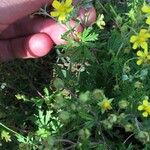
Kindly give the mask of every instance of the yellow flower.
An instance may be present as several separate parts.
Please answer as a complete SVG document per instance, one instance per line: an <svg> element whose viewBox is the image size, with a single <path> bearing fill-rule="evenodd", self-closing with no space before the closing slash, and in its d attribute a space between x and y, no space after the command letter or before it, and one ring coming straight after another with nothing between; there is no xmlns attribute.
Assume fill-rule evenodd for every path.
<svg viewBox="0 0 150 150"><path fill-rule="evenodd" d="M142 12L146 13L147 15L146 24L150 25L150 6L148 5L144 5L142 8Z"/></svg>
<svg viewBox="0 0 150 150"><path fill-rule="evenodd" d="M73 0L67 0L64 2L65 1L60 2L56 0L54 0L52 4L52 6L56 9L50 13L52 17L58 17L58 20L61 21L65 21L67 16L68 16L69 13L73 10L72 1Z"/></svg>
<svg viewBox="0 0 150 150"><path fill-rule="evenodd" d="M104 15L102 13L101 15L99 14L96 22L97 26L101 29L104 29L104 27L106 24L104 20Z"/></svg>
<svg viewBox="0 0 150 150"><path fill-rule="evenodd" d="M102 102L100 102L100 106L102 110L102 114L103 113L108 110L111 110L112 108L111 104L112 100L113 99L109 99L105 98L105 100L104 98Z"/></svg>
<svg viewBox="0 0 150 150"><path fill-rule="evenodd" d="M133 47L131 48L136 49L139 47L141 47L145 50L149 49L148 48L148 46L147 41L149 37L150 39L150 32L149 34L148 30L144 29L141 29L139 34L137 35L135 35L131 36L130 41L132 44L133 42Z"/></svg>
<svg viewBox="0 0 150 150"><path fill-rule="evenodd" d="M140 65L144 63L150 64L150 55L148 51L147 50L141 51L139 50L137 53L138 58L137 63L137 65Z"/></svg>
<svg viewBox="0 0 150 150"><path fill-rule="evenodd" d="M142 115L144 116L142 117L148 117L149 114L150 116L150 103L148 102L148 98L147 95L143 101L142 105L139 105L138 108L139 111L143 111Z"/></svg>

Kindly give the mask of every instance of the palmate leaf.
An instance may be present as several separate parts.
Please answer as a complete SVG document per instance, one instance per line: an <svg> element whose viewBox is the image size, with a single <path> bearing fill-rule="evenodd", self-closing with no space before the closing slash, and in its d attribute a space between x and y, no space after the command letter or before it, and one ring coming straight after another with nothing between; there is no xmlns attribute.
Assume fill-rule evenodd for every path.
<svg viewBox="0 0 150 150"><path fill-rule="evenodd" d="M58 54L60 58L64 58L69 57L71 62L82 62L86 60L95 61L95 55L93 53L93 48L95 48L95 44L94 42L98 40L98 34L94 32L93 28L91 27L87 27L89 28L85 28L83 32L78 34L78 36L77 34L78 40L73 40L75 39L69 38L67 35L71 32L67 31L62 37L63 39L67 41L67 44L58 46L56 47L59 48L63 49L63 53L58 53Z"/></svg>

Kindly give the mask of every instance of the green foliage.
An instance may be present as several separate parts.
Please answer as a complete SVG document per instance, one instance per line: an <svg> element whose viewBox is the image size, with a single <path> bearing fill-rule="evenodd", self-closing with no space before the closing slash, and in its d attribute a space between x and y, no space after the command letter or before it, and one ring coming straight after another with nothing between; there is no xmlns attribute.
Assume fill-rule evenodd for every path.
<svg viewBox="0 0 150 150"><path fill-rule="evenodd" d="M94 4L98 14L104 14L104 20L107 24L102 31L95 23L92 27L85 28L82 33L72 33L75 29L71 29L61 37L67 41L67 45L56 46L54 52L44 58L33 60L17 60L5 63L1 63L0 82L0 134L0 149L5 150L9 149L16 150L51 150L71 149L88 150L92 149L97 150L103 150L107 149L118 150L150 149L150 121L149 117L143 117L143 111L139 111L138 107L143 104L146 95L150 98L150 67L148 63L140 66L136 65L136 50L132 50L132 46L130 42L131 35L135 34L134 31L138 32L141 27L145 27L145 18L140 11L144 1L142 0L127 1L113 0L95 0ZM82 1L78 5L87 5L92 1L88 0L86 4ZM106 100L111 103L102 103ZM147 112L150 108L146 107Z"/></svg>

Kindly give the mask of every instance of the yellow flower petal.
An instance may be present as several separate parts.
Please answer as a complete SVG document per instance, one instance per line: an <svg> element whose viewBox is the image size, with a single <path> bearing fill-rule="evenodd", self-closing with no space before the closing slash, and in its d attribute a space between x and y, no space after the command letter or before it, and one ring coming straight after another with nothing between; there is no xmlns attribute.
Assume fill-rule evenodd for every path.
<svg viewBox="0 0 150 150"><path fill-rule="evenodd" d="M142 12L146 13L150 13L150 6L146 5L145 4L142 8Z"/></svg>
<svg viewBox="0 0 150 150"><path fill-rule="evenodd" d="M141 46L144 50L147 50L148 49L148 45L147 42L143 42L142 41Z"/></svg>
<svg viewBox="0 0 150 150"><path fill-rule="evenodd" d="M150 60L150 55L149 56L148 54L147 59Z"/></svg>
<svg viewBox="0 0 150 150"><path fill-rule="evenodd" d="M145 117L148 117L148 112L144 111L146 112L144 112L141 114Z"/></svg>
<svg viewBox="0 0 150 150"><path fill-rule="evenodd" d="M102 13L100 16L101 21L102 20L104 19L104 15Z"/></svg>
<svg viewBox="0 0 150 150"><path fill-rule="evenodd" d="M141 60L140 58L136 63L138 64L136 65L141 65L143 62L142 58Z"/></svg>
<svg viewBox="0 0 150 150"><path fill-rule="evenodd" d="M65 21L66 17L65 13L63 13L59 16L58 20L61 21Z"/></svg>
<svg viewBox="0 0 150 150"><path fill-rule="evenodd" d="M146 20L146 24L150 25L150 18L149 16Z"/></svg>
<svg viewBox="0 0 150 150"><path fill-rule="evenodd" d="M139 35L141 36L145 35L145 33L149 32L145 29L141 29Z"/></svg>
<svg viewBox="0 0 150 150"><path fill-rule="evenodd" d="M67 8L66 11L68 13L70 13L73 9L73 7L69 7L71 8Z"/></svg>
<svg viewBox="0 0 150 150"><path fill-rule="evenodd" d="M150 97L146 96L145 95L144 100L149 100L149 98Z"/></svg>
<svg viewBox="0 0 150 150"><path fill-rule="evenodd" d="M52 4L53 7L57 10L59 10L60 9L62 5L59 1L55 0L54 0Z"/></svg>
<svg viewBox="0 0 150 150"><path fill-rule="evenodd" d="M148 48L144 50L144 55L142 56L147 57L149 53L148 51Z"/></svg>
<svg viewBox="0 0 150 150"><path fill-rule="evenodd" d="M103 21L101 21L101 25L104 26L107 24Z"/></svg>
<svg viewBox="0 0 150 150"><path fill-rule="evenodd" d="M131 36L130 41L132 43L133 43L137 40L137 36L133 36L135 35Z"/></svg>
<svg viewBox="0 0 150 150"><path fill-rule="evenodd" d="M148 32L144 34L145 41L146 40L149 38L150 38L150 33Z"/></svg>
<svg viewBox="0 0 150 150"><path fill-rule="evenodd" d="M146 113L147 111L149 115L150 113L150 106L147 106L145 109Z"/></svg>
<svg viewBox="0 0 150 150"><path fill-rule="evenodd" d="M66 0L65 5L64 3L65 7L67 7L71 6L72 2L72 0Z"/></svg>
<svg viewBox="0 0 150 150"><path fill-rule="evenodd" d="M143 100L143 105L145 105L145 106L149 105L149 104L148 100Z"/></svg>
<svg viewBox="0 0 150 150"><path fill-rule="evenodd" d="M141 106L138 106L138 110L141 111L144 109L143 105L139 105Z"/></svg>
<svg viewBox="0 0 150 150"><path fill-rule="evenodd" d="M58 11L56 12L57 11L53 11L50 13L52 17L58 17L60 13Z"/></svg>
<svg viewBox="0 0 150 150"><path fill-rule="evenodd" d="M138 48L138 44L139 43L135 42L132 47L133 49L137 49Z"/></svg>
<svg viewBox="0 0 150 150"><path fill-rule="evenodd" d="M144 56L144 52L142 51L138 51L137 54L137 56L142 57Z"/></svg>

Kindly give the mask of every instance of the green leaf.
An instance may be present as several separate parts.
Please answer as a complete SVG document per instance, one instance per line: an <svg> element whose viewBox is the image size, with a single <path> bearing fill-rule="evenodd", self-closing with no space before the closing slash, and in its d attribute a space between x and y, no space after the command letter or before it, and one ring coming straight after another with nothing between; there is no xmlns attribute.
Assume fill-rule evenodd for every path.
<svg viewBox="0 0 150 150"><path fill-rule="evenodd" d="M85 28L81 36L81 41L84 42L89 42L96 41L98 38L98 34L97 34L93 31L92 27L88 27L90 28Z"/></svg>
<svg viewBox="0 0 150 150"><path fill-rule="evenodd" d="M109 37L107 48L109 51L114 52L116 53L120 48L123 43L123 39L121 35L121 34L115 31L113 31L110 38Z"/></svg>
<svg viewBox="0 0 150 150"><path fill-rule="evenodd" d="M80 113L79 111L79 116L83 119L89 121L90 121L94 120L93 116L92 116L85 112L81 111Z"/></svg>

